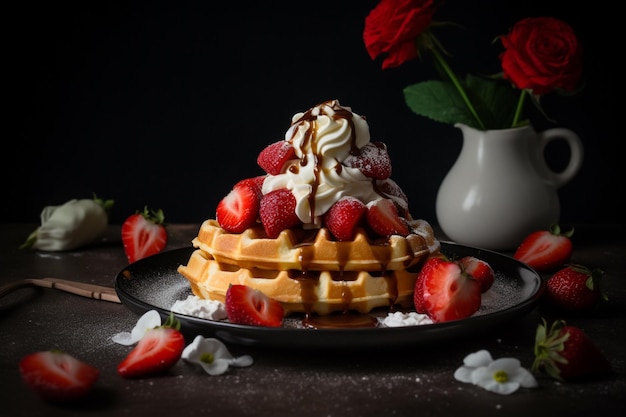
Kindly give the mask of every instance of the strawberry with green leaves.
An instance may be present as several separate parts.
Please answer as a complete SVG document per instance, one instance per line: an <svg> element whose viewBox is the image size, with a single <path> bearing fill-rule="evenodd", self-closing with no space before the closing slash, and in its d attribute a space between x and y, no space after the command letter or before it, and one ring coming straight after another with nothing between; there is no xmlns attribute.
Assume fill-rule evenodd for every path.
<svg viewBox="0 0 626 417"><path fill-rule="evenodd" d="M68 354L57 350L34 352L22 358L19 364L20 375L27 386L47 401L59 403L64 403L77 400L86 395L92 388L99 376L99 370L95 367Z"/></svg>
<svg viewBox="0 0 626 417"><path fill-rule="evenodd" d="M270 327L281 327L285 314L283 306L276 300L269 297L260 291L244 285L236 285L232 284L227 290L225 301L225 307L229 321L235 324Z"/></svg>
<svg viewBox="0 0 626 417"><path fill-rule="evenodd" d="M117 373L124 378L135 378L153 375L161 373L169 369L175 365L181 357L185 346L185 341L184 337L180 331L180 323L171 313L169 318L163 325L147 330L145 334L125 358L118 364Z"/></svg>
<svg viewBox="0 0 626 417"><path fill-rule="evenodd" d="M549 329L544 319L537 329L534 351L535 359L530 371L544 373L550 377L562 381L569 381L580 380L598 377L608 374L611 370L611 365L604 355L582 329L567 324L561 320L554 321Z"/></svg>
<svg viewBox="0 0 626 417"><path fill-rule="evenodd" d="M559 225L555 224L548 230L540 230L530 233L522 242L513 255L514 258L526 264L538 272L542 273L554 271L565 265L569 260L573 251L573 245L571 239L574 232L573 228L566 232L562 232Z"/></svg>
<svg viewBox="0 0 626 417"><path fill-rule="evenodd" d="M543 301L546 307L566 312L575 313L589 311L601 301L607 299L606 295L600 291L600 282L603 272L600 268L591 269L581 265L571 264L553 274L546 282L546 288Z"/></svg>
<svg viewBox="0 0 626 417"><path fill-rule="evenodd" d="M167 231L164 222L164 212L160 209L157 211L151 210L146 206L142 212L138 211L127 218L122 225L121 234L123 246L129 262L132 263L144 258L158 253L165 249L168 240Z"/></svg>

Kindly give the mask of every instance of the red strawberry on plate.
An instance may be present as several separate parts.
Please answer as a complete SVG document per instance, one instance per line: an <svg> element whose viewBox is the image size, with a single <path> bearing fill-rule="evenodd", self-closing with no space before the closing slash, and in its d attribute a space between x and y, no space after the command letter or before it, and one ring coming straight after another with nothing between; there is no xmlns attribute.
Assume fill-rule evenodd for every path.
<svg viewBox="0 0 626 417"><path fill-rule="evenodd" d="M77 400L87 394L92 388L99 376L99 370L93 366L86 363L64 352L53 350L32 353L22 358L19 364L19 370L22 378L26 385L47 401L56 402L68 402Z"/></svg>
<svg viewBox="0 0 626 417"><path fill-rule="evenodd" d="M288 161L296 158L295 148L287 141L282 140L269 145L261 151L257 158L257 164L266 172L271 175L277 175L281 173L283 168Z"/></svg>
<svg viewBox="0 0 626 417"><path fill-rule="evenodd" d="M562 267L569 259L573 250L571 239L574 229L561 233L559 225L552 225L549 230L541 230L533 232L526 237L514 253L513 257L518 260L525 263L532 268L541 273L553 271Z"/></svg>
<svg viewBox="0 0 626 417"><path fill-rule="evenodd" d="M472 256L466 256L459 259L458 261L464 270L480 283L481 287L481 292L483 293L489 290L492 286L495 280L495 276L493 268L485 261Z"/></svg>
<svg viewBox="0 0 626 417"><path fill-rule="evenodd" d="M230 285L227 291L225 301L225 306L230 323L256 326L273 327L281 327L284 316L284 308L278 301L269 297L260 291L244 285Z"/></svg>
<svg viewBox="0 0 626 417"><path fill-rule="evenodd" d="M381 142L370 142L361 148L355 153L350 155L344 159L344 163L346 166L359 169L365 176L377 179L385 179L391 177L392 168L390 158L388 154L386 145Z"/></svg>
<svg viewBox="0 0 626 417"><path fill-rule="evenodd" d="M333 236L341 241L348 241L353 239L357 227L365 216L366 208L365 204L356 198L348 196L340 199L332 206L324 216L324 223Z"/></svg>
<svg viewBox="0 0 626 417"><path fill-rule="evenodd" d="M604 273L599 267L592 270L584 266L571 264L553 274L546 282L546 288L543 303L550 308L568 312L582 312L590 310L601 300L606 300L606 296L600 291L600 279Z"/></svg>
<svg viewBox="0 0 626 417"><path fill-rule="evenodd" d="M252 179L239 181L233 188L218 204L216 211L216 219L222 228L232 233L241 233L248 228L254 225L258 219L261 195L258 189L258 185Z"/></svg>
<svg viewBox="0 0 626 417"><path fill-rule="evenodd" d="M422 300L417 303L423 303L423 309L434 322L444 322L466 318L477 312L481 305L481 284L464 271L457 262L446 259L439 259L435 257L428 259L419 274L417 280L421 282Z"/></svg>
<svg viewBox="0 0 626 417"><path fill-rule="evenodd" d="M537 328L535 344L535 359L531 369L532 372L542 372L555 379L563 381L579 380L596 377L608 374L612 367L604 355L582 329L574 326L569 326L562 320L555 321L548 330L545 320Z"/></svg>
<svg viewBox="0 0 626 417"><path fill-rule="evenodd" d="M445 262L447 260L443 257L430 257L424 264L416 281L414 293L414 306L417 312L422 314L426 314L427 312L424 301L424 293L423 284L426 276L433 274L432 270L436 268L441 262Z"/></svg>
<svg viewBox="0 0 626 417"><path fill-rule="evenodd" d="M152 375L164 372L169 369L177 363L181 356L185 345L184 337L180 331L180 323L171 313L168 320L162 325L146 331L145 335L141 338L137 344L117 367L117 373L124 378L134 378Z"/></svg>
<svg viewBox="0 0 626 417"><path fill-rule="evenodd" d="M128 217L122 225L121 234L124 249L129 262L132 263L140 259L159 253L166 247L168 239L166 228L164 224L164 214L162 210L154 211L145 206L143 212L138 212Z"/></svg>
<svg viewBox="0 0 626 417"><path fill-rule="evenodd" d="M397 207L391 199L381 198L367 204L366 220L371 229L379 235L384 237L388 237L394 234L403 236L407 236L409 233L409 229L406 221L399 216Z"/></svg>
<svg viewBox="0 0 626 417"><path fill-rule="evenodd" d="M295 197L291 191L287 189L278 189L265 194L261 200L259 212L260 218L267 235L271 238L276 238L282 231L299 225L301 221L298 217L295 211L296 207L296 201Z"/></svg>

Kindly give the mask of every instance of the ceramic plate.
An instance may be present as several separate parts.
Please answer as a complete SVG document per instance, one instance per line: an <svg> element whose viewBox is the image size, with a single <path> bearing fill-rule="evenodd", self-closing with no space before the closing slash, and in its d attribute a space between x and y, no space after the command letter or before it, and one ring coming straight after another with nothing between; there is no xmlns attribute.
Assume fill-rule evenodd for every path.
<svg viewBox="0 0 626 417"><path fill-rule="evenodd" d="M490 263L496 273L496 280L492 288L484 294L481 309L470 318L451 322L405 327L378 327L335 329L306 329L301 324L302 317L288 318L281 328L272 328L238 325L223 321L213 321L180 314L174 314L180 321L185 332L218 338L225 342L248 346L295 348L346 348L353 349L427 344L466 337L489 329L527 314L536 306L544 288L544 282L536 272L524 264L508 256L492 251L474 248L447 242L441 242L443 253L453 258L469 255L482 259ZM164 319L171 314L170 307L178 300L185 300L191 293L188 281L176 271L179 265L186 264L194 248L189 247L160 253L131 264L118 273L115 280L116 290L120 299L125 306L139 315L153 309L158 311ZM372 314L383 318L387 313L386 308Z"/></svg>

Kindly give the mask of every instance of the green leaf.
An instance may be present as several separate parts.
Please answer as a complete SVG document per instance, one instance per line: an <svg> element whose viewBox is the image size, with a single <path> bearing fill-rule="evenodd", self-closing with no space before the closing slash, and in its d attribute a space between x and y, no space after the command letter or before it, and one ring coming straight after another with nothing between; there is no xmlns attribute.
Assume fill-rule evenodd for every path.
<svg viewBox="0 0 626 417"><path fill-rule="evenodd" d="M514 90L507 81L479 77L471 75L467 75L465 82L467 93L477 112L485 125L485 129L501 129L511 127L519 93Z"/></svg>
<svg viewBox="0 0 626 417"><path fill-rule="evenodd" d="M436 81L425 81L405 87L403 91L406 103L413 112L419 115L424 116L436 121L450 124L463 123L469 126L476 127L476 122L472 115L454 86L450 82Z"/></svg>

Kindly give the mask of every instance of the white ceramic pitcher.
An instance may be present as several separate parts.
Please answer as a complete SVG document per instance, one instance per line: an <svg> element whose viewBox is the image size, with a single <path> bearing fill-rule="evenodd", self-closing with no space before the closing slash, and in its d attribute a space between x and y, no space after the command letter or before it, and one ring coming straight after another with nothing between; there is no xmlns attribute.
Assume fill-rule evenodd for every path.
<svg viewBox="0 0 626 417"><path fill-rule="evenodd" d="M555 128L538 133L529 125L517 128L481 131L462 124L455 124L463 132L463 145L460 155L440 186L436 201L436 212L439 225L448 238L460 244L494 250L514 250L527 234L535 230L548 229L551 224L559 221L560 207L557 189L572 179L581 167L583 159L583 147L578 135L569 129ZM570 158L564 170L557 173L547 165L544 151L547 144L554 140L563 140L570 148Z"/></svg>

